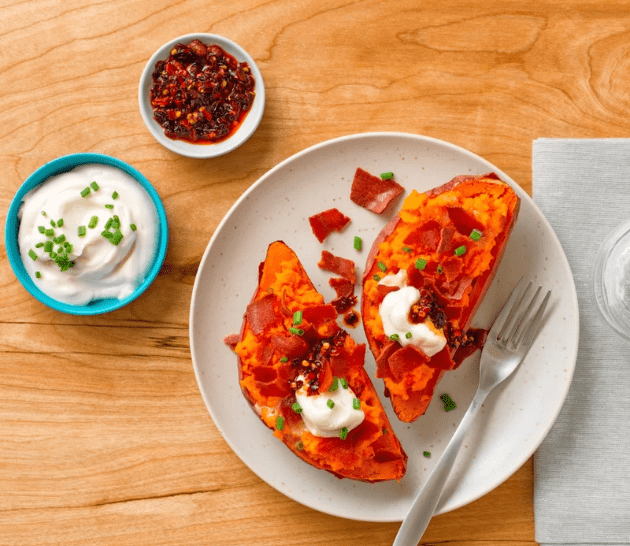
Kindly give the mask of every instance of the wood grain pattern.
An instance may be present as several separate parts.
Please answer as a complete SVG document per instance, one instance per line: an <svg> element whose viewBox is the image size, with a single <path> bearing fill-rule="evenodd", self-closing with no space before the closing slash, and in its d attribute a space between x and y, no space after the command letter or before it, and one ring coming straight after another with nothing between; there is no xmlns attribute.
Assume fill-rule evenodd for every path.
<svg viewBox="0 0 630 546"><path fill-rule="evenodd" d="M538 137L626 137L630 131L630 10L627 2L584 0L530 2L525 0L420 2L412 0L321 0L314 2L291 0L4 0L0 2L0 211L2 227L14 192L33 170L55 157L74 152L103 152L130 162L150 179L163 199L171 229L170 249L159 278L137 302L103 317L73 317L53 312L33 300L14 277L3 246L0 252L0 545L243 545L391 544L399 524L361 523L324 515L295 503L260 481L234 454L214 426L200 396L193 373L188 342L188 310L195 274L208 240L231 205L262 173L301 149L333 137L367 131L400 131L427 135L455 143L490 160L531 192L531 142ZM227 156L207 161L182 158L160 147L145 128L137 107L138 78L156 47L176 36L198 31L222 34L240 43L257 60L267 87L267 107L259 130L245 145ZM422 544L449 543L465 546L524 546L534 544L531 460L504 484L476 502L432 520Z"/></svg>

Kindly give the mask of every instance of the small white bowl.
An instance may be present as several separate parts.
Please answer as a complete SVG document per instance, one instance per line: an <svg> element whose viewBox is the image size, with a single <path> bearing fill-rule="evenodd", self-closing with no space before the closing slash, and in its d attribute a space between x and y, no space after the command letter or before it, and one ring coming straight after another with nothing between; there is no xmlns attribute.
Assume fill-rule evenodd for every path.
<svg viewBox="0 0 630 546"><path fill-rule="evenodd" d="M223 155L233 150L245 142L256 130L262 118L265 104L265 89L261 73L251 56L242 48L234 42L222 36L204 33L194 33L181 36L170 41L159 48L149 60L143 71L140 81L139 90L139 106L142 117L147 127L156 140L166 148L181 155L194 158L209 158ZM225 140L212 144L194 144L186 141L171 139L165 136L163 129L153 117L153 111L150 101L150 91L153 83L152 76L157 61L167 59L173 46L178 43L186 44L197 38L206 45L217 45L233 56L240 62L247 62L255 80L255 97L249 112L237 130Z"/></svg>

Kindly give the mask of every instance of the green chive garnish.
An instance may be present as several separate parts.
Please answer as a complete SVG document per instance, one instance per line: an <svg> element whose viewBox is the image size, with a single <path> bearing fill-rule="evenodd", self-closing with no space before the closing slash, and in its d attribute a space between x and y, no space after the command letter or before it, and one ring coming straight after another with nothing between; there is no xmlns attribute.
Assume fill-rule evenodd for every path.
<svg viewBox="0 0 630 546"><path fill-rule="evenodd" d="M114 205L112 204L107 204L106 203L105 208L109 209L113 209L114 207Z"/></svg>
<svg viewBox="0 0 630 546"><path fill-rule="evenodd" d="M112 218L109 218L106 223L104 227L104 230L109 230L110 226L111 227L113 220Z"/></svg>
<svg viewBox="0 0 630 546"><path fill-rule="evenodd" d="M327 402L327 406L331 409L333 409L335 405L334 401L332 399L328 399Z"/></svg>
<svg viewBox="0 0 630 546"><path fill-rule="evenodd" d="M90 191L91 191L89 187L85 187L81 192L81 196L83 197L87 197L90 193Z"/></svg>
<svg viewBox="0 0 630 546"><path fill-rule="evenodd" d="M87 231L85 226L79 226L78 229L78 235L79 237L83 237L86 235L86 231Z"/></svg>
<svg viewBox="0 0 630 546"><path fill-rule="evenodd" d="M299 451L302 451L304 448L304 443L300 440L295 444L295 448Z"/></svg>
<svg viewBox="0 0 630 546"><path fill-rule="evenodd" d="M455 255L459 256L463 255L466 251L466 246L462 245L454 250Z"/></svg>
<svg viewBox="0 0 630 546"><path fill-rule="evenodd" d="M346 379L344 378L340 378L339 380L341 384L344 389L348 389L348 384Z"/></svg>
<svg viewBox="0 0 630 546"><path fill-rule="evenodd" d="M333 381L329 389L330 392L333 392L337 390L339 385L339 382L337 377L334 377Z"/></svg>
<svg viewBox="0 0 630 546"><path fill-rule="evenodd" d="M40 248L44 246L44 243L42 242L38 242L40 243L35 244L35 248Z"/></svg>
<svg viewBox="0 0 630 546"><path fill-rule="evenodd" d="M299 403L295 402L292 406L292 410L296 413L301 413L303 410Z"/></svg>
<svg viewBox="0 0 630 546"><path fill-rule="evenodd" d="M479 241L479 240L482 236L482 232L476 229L473 229L470 235L470 238L475 241Z"/></svg>
<svg viewBox="0 0 630 546"><path fill-rule="evenodd" d="M386 266L383 262L379 261L377 264L378 268L382 270L381 271L385 272L387 271L387 267Z"/></svg>
<svg viewBox="0 0 630 546"><path fill-rule="evenodd" d="M113 233L112 233L108 231L104 231L100 233L102 234L101 235L106 238L111 239L113 237Z"/></svg>
<svg viewBox="0 0 630 546"><path fill-rule="evenodd" d="M137 229L136 225L132 223L131 225L130 223L130 228L132 231L136 231Z"/></svg>
<svg viewBox="0 0 630 546"><path fill-rule="evenodd" d="M43 226L38 226L38 231L42 234L44 234L46 230L47 229Z"/></svg>
<svg viewBox="0 0 630 546"><path fill-rule="evenodd" d="M339 435L340 439L344 440L347 438L348 434L348 429L345 427L343 427L340 431Z"/></svg>
<svg viewBox="0 0 630 546"><path fill-rule="evenodd" d="M39 279L40 277L41 279L41 275L40 271L36 271L35 273L35 277Z"/></svg>
<svg viewBox="0 0 630 546"><path fill-rule="evenodd" d="M456 405L455 403L448 394L443 394L440 398L442 401L444 405L444 410L448 412L449 411L456 409Z"/></svg>
<svg viewBox="0 0 630 546"><path fill-rule="evenodd" d="M293 314L293 325L296 326L301 324L302 322L303 314L301 310L297 311Z"/></svg>
<svg viewBox="0 0 630 546"><path fill-rule="evenodd" d="M419 270L423 270L426 268L427 262L425 259L420 258L416 261L415 266L415 268Z"/></svg>
<svg viewBox="0 0 630 546"><path fill-rule="evenodd" d="M112 222L111 227L114 229L119 229L120 227L120 221L115 218L114 218Z"/></svg>
<svg viewBox="0 0 630 546"><path fill-rule="evenodd" d="M376 282L377 280L377 282L381 280L381 277L378 275L374 274L372 277Z"/></svg>
<svg viewBox="0 0 630 546"><path fill-rule="evenodd" d="M110 240L111 243L117 246L124 237L121 231L117 229L112 235L112 236Z"/></svg>
<svg viewBox="0 0 630 546"><path fill-rule="evenodd" d="M65 251L69 254L71 254L73 251L73 246L72 244L68 244Z"/></svg>
<svg viewBox="0 0 630 546"><path fill-rule="evenodd" d="M389 339L393 341L399 341L400 338L398 334L391 334L393 335L389 336Z"/></svg>
<svg viewBox="0 0 630 546"><path fill-rule="evenodd" d="M353 401L353 409L358 410L362 409L361 408L361 403L359 399L358 398L354 398Z"/></svg>
<svg viewBox="0 0 630 546"><path fill-rule="evenodd" d="M28 254L34 262L38 257L36 253L31 248L28 253Z"/></svg>
<svg viewBox="0 0 630 546"><path fill-rule="evenodd" d="M411 332L407 332L405 335L405 336L407 339L411 339L412 338L412 334Z"/></svg>
<svg viewBox="0 0 630 546"><path fill-rule="evenodd" d="M354 238L354 248L357 250L361 250L362 248L362 240L360 237L356 236Z"/></svg>
<svg viewBox="0 0 630 546"><path fill-rule="evenodd" d="M59 246L57 250L57 253L60 254L64 252L65 252L65 250L64 246Z"/></svg>
<svg viewBox="0 0 630 546"><path fill-rule="evenodd" d="M57 256L57 255L54 251L49 253L49 257L54 260Z"/></svg>
<svg viewBox="0 0 630 546"><path fill-rule="evenodd" d="M408 247L403 247L402 251L408 253L412 252L412 248Z"/></svg>
<svg viewBox="0 0 630 546"><path fill-rule="evenodd" d="M289 330L289 332L296 335L301 336L304 334L304 330L302 329L290 327Z"/></svg>
<svg viewBox="0 0 630 546"><path fill-rule="evenodd" d="M92 229L95 228L98 223L98 217L96 216L92 216L88 225L88 227Z"/></svg>
<svg viewBox="0 0 630 546"><path fill-rule="evenodd" d="M55 239L57 239L56 243L57 241L59 244L64 242L66 239L65 234L62 234Z"/></svg>
<svg viewBox="0 0 630 546"><path fill-rule="evenodd" d="M441 265L438 265L437 268L437 273L440 274L443 272L443 269Z"/></svg>
<svg viewBox="0 0 630 546"><path fill-rule="evenodd" d="M47 237L51 237L54 236L54 230L52 229L46 229L45 232L44 232Z"/></svg>
<svg viewBox="0 0 630 546"><path fill-rule="evenodd" d="M44 245L44 252L48 253L52 252L53 248L53 242L51 241L47 241Z"/></svg>
<svg viewBox="0 0 630 546"><path fill-rule="evenodd" d="M284 417L280 416L279 415L276 419L276 429L280 431L283 430L284 426Z"/></svg>
<svg viewBox="0 0 630 546"><path fill-rule="evenodd" d="M46 213L47 212L43 211L41 212L42 216L46 216Z"/></svg>
<svg viewBox="0 0 630 546"><path fill-rule="evenodd" d="M393 172L385 172L380 174L381 179L385 180L386 179L392 179L394 176Z"/></svg>
<svg viewBox="0 0 630 546"><path fill-rule="evenodd" d="M382 429L382 434L385 435L388 433L388 430L385 428Z"/></svg>
<svg viewBox="0 0 630 546"><path fill-rule="evenodd" d="M112 194L112 199L117 199L119 194L115 191Z"/></svg>
<svg viewBox="0 0 630 546"><path fill-rule="evenodd" d="M289 361L288 357L282 357L281 359L280 357L280 362L283 363L285 363Z"/></svg>
<svg viewBox="0 0 630 546"><path fill-rule="evenodd" d="M94 191L95 191L99 190L99 186L94 180L90 185Z"/></svg>
<svg viewBox="0 0 630 546"><path fill-rule="evenodd" d="M64 222L63 218L60 218L57 222L57 227L62 227L64 223Z"/></svg>
<svg viewBox="0 0 630 546"><path fill-rule="evenodd" d="M428 457L426 458L430 457L431 453L428 451L424 451L423 453L424 457Z"/></svg>

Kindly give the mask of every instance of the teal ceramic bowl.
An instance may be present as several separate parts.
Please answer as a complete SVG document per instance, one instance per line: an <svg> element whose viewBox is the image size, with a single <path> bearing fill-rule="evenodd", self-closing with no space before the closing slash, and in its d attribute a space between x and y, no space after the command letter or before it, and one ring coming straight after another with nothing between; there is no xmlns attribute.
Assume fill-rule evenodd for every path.
<svg viewBox="0 0 630 546"><path fill-rule="evenodd" d="M74 315L98 315L119 309L139 297L148 287L156 277L164 261L168 243L168 228L166 215L160 197L148 180L137 170L125 162L110 156L94 153L78 153L57 158L44 165L31 174L21 186L13 199L8 212L5 233L5 243L10 264L19 281L33 297L48 306L58 311ZM18 243L19 218L18 212L25 195L51 177L71 170L84 164L100 164L115 167L128 174L140 184L152 199L158 219L156 247L152 263L142 281L130 295L122 299L103 299L95 300L85 305L73 305L55 300L40 290L28 274L22 261Z"/></svg>

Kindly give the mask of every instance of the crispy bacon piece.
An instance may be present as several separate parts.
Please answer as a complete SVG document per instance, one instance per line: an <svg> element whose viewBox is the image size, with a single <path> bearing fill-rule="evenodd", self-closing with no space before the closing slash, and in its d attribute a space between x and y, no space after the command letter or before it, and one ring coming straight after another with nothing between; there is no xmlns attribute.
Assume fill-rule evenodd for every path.
<svg viewBox="0 0 630 546"><path fill-rule="evenodd" d="M229 347L233 351L237 344L240 340L240 334L232 334L225 336L223 339L223 343Z"/></svg>
<svg viewBox="0 0 630 546"><path fill-rule="evenodd" d="M405 347L401 348L393 353L388 359L388 363L390 371L394 378L399 381L407 374L409 373L419 366L424 364L430 360L426 355L413 345L408 345Z"/></svg>
<svg viewBox="0 0 630 546"><path fill-rule="evenodd" d="M405 238L404 243L416 247L424 248L428 252L434 252L438 247L440 240L440 225L435 221L429 221L419 228L413 231Z"/></svg>
<svg viewBox="0 0 630 546"><path fill-rule="evenodd" d="M337 209L335 207L312 216L308 218L312 230L314 234L321 244L333 231L342 231L351 220Z"/></svg>
<svg viewBox="0 0 630 546"><path fill-rule="evenodd" d="M353 261L343 258L334 256L333 254L323 249L321 258L318 264L320 268L334 273L349 281L354 285L356 279L355 276L355 265Z"/></svg>
<svg viewBox="0 0 630 546"><path fill-rule="evenodd" d="M360 168L357 168L352 184L350 197L352 201L360 206L378 214L382 214L391 202L404 191L404 188L391 179L385 180L375 176Z"/></svg>
<svg viewBox="0 0 630 546"><path fill-rule="evenodd" d="M273 322L275 317L274 305L273 304L276 296L272 294L268 294L262 298L249 304L246 313L246 317L253 333L257 335L263 332L265 327Z"/></svg>

